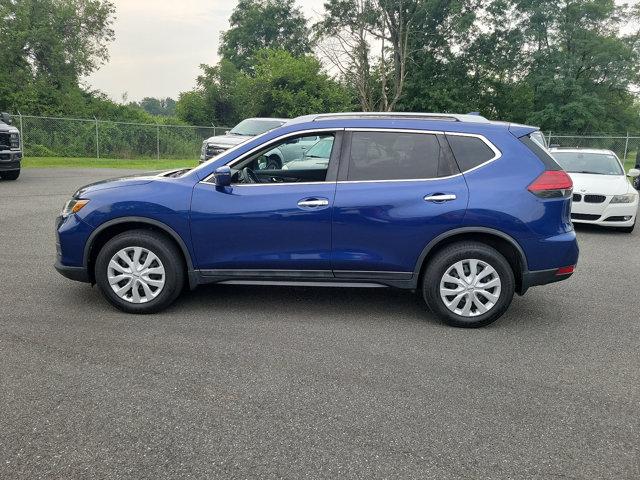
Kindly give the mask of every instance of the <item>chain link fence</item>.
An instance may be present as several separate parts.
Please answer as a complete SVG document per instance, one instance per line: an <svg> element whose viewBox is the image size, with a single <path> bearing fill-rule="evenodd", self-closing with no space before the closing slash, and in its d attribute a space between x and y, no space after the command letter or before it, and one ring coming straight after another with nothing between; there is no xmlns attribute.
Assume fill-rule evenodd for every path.
<svg viewBox="0 0 640 480"><path fill-rule="evenodd" d="M640 148L640 136L632 135L628 133L623 135L570 135L547 133L546 135L549 146L555 146L571 148L582 148L605 149L615 152L625 165L629 168L635 165L637 155Z"/></svg>
<svg viewBox="0 0 640 480"><path fill-rule="evenodd" d="M95 119L43 117L17 114L13 117L22 134L24 157L46 157L132 159L198 159L203 141L212 136L224 134L229 128L224 126L189 126L107 121Z"/></svg>
<svg viewBox="0 0 640 480"><path fill-rule="evenodd" d="M18 114L13 117L22 133L24 157L51 157L121 159L182 159L189 160L198 158L203 140L212 136L224 134L230 128L225 126L188 126L107 121L94 119L31 116ZM640 149L640 136L628 134L573 135L548 132L545 135L550 146L608 149L613 151L624 161L626 166L634 166L637 153Z"/></svg>

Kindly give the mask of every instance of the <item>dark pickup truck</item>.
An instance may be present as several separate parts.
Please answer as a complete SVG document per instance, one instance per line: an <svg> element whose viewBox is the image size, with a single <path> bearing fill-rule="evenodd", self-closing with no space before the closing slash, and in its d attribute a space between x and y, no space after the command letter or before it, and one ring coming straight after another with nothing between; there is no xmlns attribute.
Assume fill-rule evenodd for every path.
<svg viewBox="0 0 640 480"><path fill-rule="evenodd" d="M6 113L0 113L0 178L7 180L15 180L19 177L20 173L22 155L19 130L11 125L11 117Z"/></svg>

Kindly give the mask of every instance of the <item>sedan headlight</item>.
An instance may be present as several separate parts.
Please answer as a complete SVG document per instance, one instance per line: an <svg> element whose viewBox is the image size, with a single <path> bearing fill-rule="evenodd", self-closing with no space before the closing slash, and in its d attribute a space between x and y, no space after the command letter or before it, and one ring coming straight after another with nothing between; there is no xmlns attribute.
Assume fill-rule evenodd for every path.
<svg viewBox="0 0 640 480"><path fill-rule="evenodd" d="M90 200L84 199L75 199L75 198L68 201L65 205L62 211L62 216L65 217L78 212L88 204Z"/></svg>
<svg viewBox="0 0 640 480"><path fill-rule="evenodd" d="M612 199L610 203L615 204L633 203L635 201L636 195L637 194L631 193L627 194L621 195L615 195Z"/></svg>

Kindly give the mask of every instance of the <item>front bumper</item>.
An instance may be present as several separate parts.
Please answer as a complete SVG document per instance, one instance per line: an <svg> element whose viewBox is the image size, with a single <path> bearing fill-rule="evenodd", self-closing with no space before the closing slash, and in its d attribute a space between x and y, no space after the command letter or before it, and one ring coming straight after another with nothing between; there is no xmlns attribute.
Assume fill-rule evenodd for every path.
<svg viewBox="0 0 640 480"><path fill-rule="evenodd" d="M67 217L58 216L55 221L56 237L56 257L55 268L61 275L72 280L89 283L92 283L91 277L84 261L84 249L87 240L93 229L83 222L75 215L71 215Z"/></svg>
<svg viewBox="0 0 640 480"><path fill-rule="evenodd" d="M71 280L86 283L91 283L91 280L85 267L74 267L63 265L58 258L54 266L58 273Z"/></svg>
<svg viewBox="0 0 640 480"><path fill-rule="evenodd" d="M22 153L13 151L0 151L0 171L9 171L20 170L21 166Z"/></svg>
<svg viewBox="0 0 640 480"><path fill-rule="evenodd" d="M638 209L638 195L633 203L618 203L614 204L610 203L611 197L607 197L603 203L599 203L575 202L572 204L571 217L573 223L578 223L598 225L612 227L625 227L632 226L635 222Z"/></svg>

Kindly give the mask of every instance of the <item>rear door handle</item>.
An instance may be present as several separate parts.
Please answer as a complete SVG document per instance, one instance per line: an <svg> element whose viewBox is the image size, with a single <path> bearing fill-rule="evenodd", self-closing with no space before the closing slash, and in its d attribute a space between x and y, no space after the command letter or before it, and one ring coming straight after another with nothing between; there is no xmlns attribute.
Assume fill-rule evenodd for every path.
<svg viewBox="0 0 640 480"><path fill-rule="evenodd" d="M456 200L457 196L454 194L444 194L438 193L436 194L428 195L424 197L424 201L436 203L440 203L450 201Z"/></svg>
<svg viewBox="0 0 640 480"><path fill-rule="evenodd" d="M303 208L315 208L327 206L329 205L329 200L324 198L308 198L299 201L297 205Z"/></svg>

